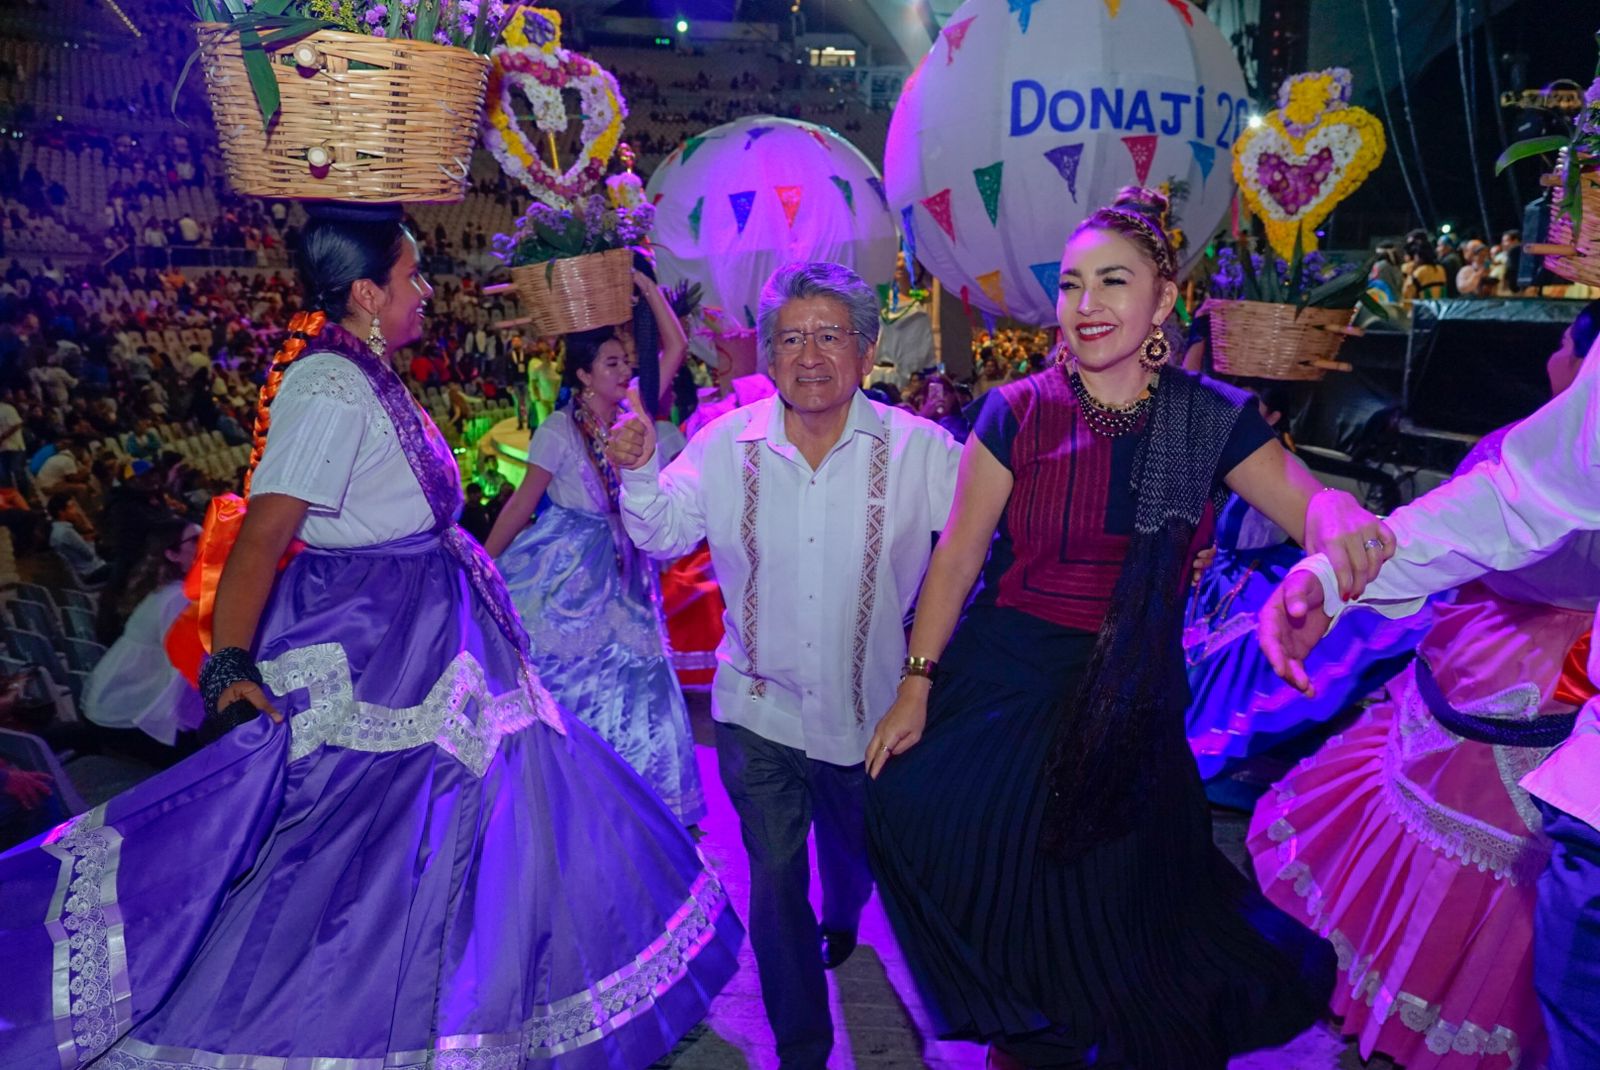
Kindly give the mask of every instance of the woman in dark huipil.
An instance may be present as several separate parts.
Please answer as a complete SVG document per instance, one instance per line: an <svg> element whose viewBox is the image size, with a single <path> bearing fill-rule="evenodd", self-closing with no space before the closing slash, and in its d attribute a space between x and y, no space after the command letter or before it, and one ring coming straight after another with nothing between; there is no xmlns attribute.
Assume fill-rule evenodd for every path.
<svg viewBox="0 0 1600 1070"><path fill-rule="evenodd" d="M1179 645L1186 580L1208 509L1230 488L1304 543L1340 560L1347 587L1364 581L1389 551L1376 521L1344 493L1327 491L1281 447L1246 394L1166 366L1166 322L1176 302L1176 256L1161 222L1164 197L1129 189L1079 227L1064 251L1058 314L1066 339L1060 365L987 393L965 449L955 505L924 584L900 693L869 744L869 820L874 864L885 905L942 1036L988 1042L992 1064L1009 1067L1223 1068L1231 1053L1284 1043L1322 1015L1336 973L1332 948L1276 909L1212 846L1210 816L1183 730L1187 691Z"/></svg>

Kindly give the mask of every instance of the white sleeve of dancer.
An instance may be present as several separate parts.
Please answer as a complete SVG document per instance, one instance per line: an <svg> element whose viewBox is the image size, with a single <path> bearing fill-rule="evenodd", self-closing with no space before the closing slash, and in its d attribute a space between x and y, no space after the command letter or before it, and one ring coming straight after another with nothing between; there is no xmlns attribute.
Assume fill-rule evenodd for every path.
<svg viewBox="0 0 1600 1070"><path fill-rule="evenodd" d="M342 508L358 458L367 423L367 405L378 404L360 371L340 357L314 363L290 372L271 405L271 422L266 445L251 482L252 495L279 493L299 499L318 509L337 511Z"/></svg>
<svg viewBox="0 0 1600 1070"><path fill-rule="evenodd" d="M692 550L706 537L706 521L701 492L701 468L704 458L706 435L699 435L690 440L685 450L663 470L654 456L639 469L621 471L620 512L629 537L639 549L657 559L670 560L680 557Z"/></svg>
<svg viewBox="0 0 1600 1070"><path fill-rule="evenodd" d="M1511 429L1505 436L1499 461L1482 463L1397 511L1387 520L1397 539L1397 553L1356 601L1393 617L1413 613L1427 596L1489 573L1509 571L1533 563L1556 549L1564 537L1577 530L1600 530L1600 341L1596 341L1572 387ZM1295 569L1312 571L1321 581L1329 614L1343 607L1328 559L1319 554L1306 558Z"/></svg>

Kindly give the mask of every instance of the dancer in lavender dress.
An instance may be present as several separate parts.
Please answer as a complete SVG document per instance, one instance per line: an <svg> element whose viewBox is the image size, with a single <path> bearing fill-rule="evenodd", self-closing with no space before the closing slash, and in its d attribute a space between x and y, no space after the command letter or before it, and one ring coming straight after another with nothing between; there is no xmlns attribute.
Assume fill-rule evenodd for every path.
<svg viewBox="0 0 1600 1070"><path fill-rule="evenodd" d="M154 1070L406 1070L410 1068L643 1068L700 1019L733 970L741 930L719 881L651 790L589 730L557 709L528 667L527 642L491 562L453 522L462 498L450 451L388 364L395 349L418 338L429 288L416 269L416 243L395 217L355 218L319 214L301 240L308 304L327 315L297 318L254 483L249 512L217 592L214 655L201 683L212 710L243 701L264 712L186 761L0 858L0 941L7 965L0 993L0 1067ZM296 534L308 545L277 575L279 557Z"/></svg>

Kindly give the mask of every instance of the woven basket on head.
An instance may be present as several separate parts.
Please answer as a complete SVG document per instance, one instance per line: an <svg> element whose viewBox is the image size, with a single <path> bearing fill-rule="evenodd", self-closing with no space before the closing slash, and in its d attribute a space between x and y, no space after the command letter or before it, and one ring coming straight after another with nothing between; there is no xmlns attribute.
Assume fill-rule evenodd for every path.
<svg viewBox="0 0 1600 1070"><path fill-rule="evenodd" d="M1554 200L1546 244L1528 246L1527 252L1535 254L1541 250L1549 250L1544 263L1549 270L1566 279L1586 285L1600 287L1600 160L1584 159L1581 170L1582 219L1575 235L1571 221L1561 212L1559 195ZM1558 186L1561 180L1557 177L1545 181Z"/></svg>
<svg viewBox="0 0 1600 1070"><path fill-rule="evenodd" d="M623 248L511 268L511 281L536 336L548 337L623 323L631 319L633 286L632 272L633 254L630 249Z"/></svg>
<svg viewBox="0 0 1600 1070"><path fill-rule="evenodd" d="M239 35L224 24L206 23L198 27L202 63L228 177L235 190L252 196L380 202L462 200L487 85L489 60L467 49L324 30L268 55L281 98L281 112L266 131L245 68Z"/></svg>
<svg viewBox="0 0 1600 1070"><path fill-rule="evenodd" d="M1361 333L1351 326L1352 310L1309 308L1298 310L1294 305L1212 298L1201 305L1198 315L1209 315L1210 344L1215 371L1228 375L1281 380L1321 380L1329 370L1350 371L1351 365L1333 360L1346 335Z"/></svg>

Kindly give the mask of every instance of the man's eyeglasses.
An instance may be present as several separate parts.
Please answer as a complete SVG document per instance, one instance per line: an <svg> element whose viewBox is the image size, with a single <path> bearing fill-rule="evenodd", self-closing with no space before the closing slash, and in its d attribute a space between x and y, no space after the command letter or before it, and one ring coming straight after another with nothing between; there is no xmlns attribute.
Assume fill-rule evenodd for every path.
<svg viewBox="0 0 1600 1070"><path fill-rule="evenodd" d="M781 356L792 356L800 354L804 349L808 339L814 339L817 349L824 354L839 355L849 351L853 345L852 336L859 336L863 332L836 328L822 328L816 331L801 331L795 330L778 332L775 342L776 352Z"/></svg>

